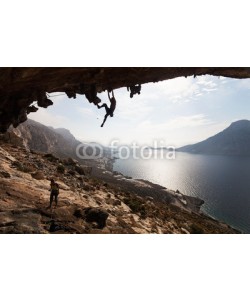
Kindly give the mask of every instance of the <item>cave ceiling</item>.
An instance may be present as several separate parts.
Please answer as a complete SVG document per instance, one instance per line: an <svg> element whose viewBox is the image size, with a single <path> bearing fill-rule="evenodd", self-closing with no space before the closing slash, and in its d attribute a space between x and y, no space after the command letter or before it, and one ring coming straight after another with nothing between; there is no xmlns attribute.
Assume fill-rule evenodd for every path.
<svg viewBox="0 0 250 300"><path fill-rule="evenodd" d="M193 76L208 75L221 76L235 78L250 78L250 68L243 68L227 67L223 68L215 67L186 67L184 68L178 67L89 67L69 68L37 67L17 68L13 67L7 68L0 68L0 131L5 132L11 124L15 127L26 120L28 114L37 110L37 106L45 108L53 104L52 100L47 96L47 93L60 92L65 92L69 98L75 99L76 94L85 95L85 99L97 106L99 99L97 94L106 90L111 91L123 87L127 87L131 97L137 93L144 92L141 89L141 84L161 81L183 76Z"/></svg>

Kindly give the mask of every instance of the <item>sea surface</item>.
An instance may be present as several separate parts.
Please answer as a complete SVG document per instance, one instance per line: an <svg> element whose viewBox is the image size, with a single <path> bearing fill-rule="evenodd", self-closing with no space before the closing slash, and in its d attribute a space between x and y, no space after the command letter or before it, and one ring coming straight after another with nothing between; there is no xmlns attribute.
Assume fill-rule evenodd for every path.
<svg viewBox="0 0 250 300"><path fill-rule="evenodd" d="M176 152L175 159L166 159L167 154L166 150L150 150L152 158L148 159L143 159L139 154L135 160L131 155L126 159L116 159L113 166L114 170L137 179L145 179L173 190L178 190L187 195L199 197L206 202L202 207L202 211L211 216L228 224L244 233L250 233L250 157L241 157L209 155L192 154L180 152ZM144 150L145 158L149 150Z"/></svg>

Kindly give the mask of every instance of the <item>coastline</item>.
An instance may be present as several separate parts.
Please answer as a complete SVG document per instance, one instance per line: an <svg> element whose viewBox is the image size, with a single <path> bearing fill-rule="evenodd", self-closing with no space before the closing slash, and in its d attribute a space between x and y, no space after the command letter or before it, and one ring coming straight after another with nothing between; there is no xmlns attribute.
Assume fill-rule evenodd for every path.
<svg viewBox="0 0 250 300"><path fill-rule="evenodd" d="M178 190L175 191L168 188L144 179L136 179L125 175L120 172L113 171L112 165L113 161L118 158L111 158L109 162L109 168L97 168L93 174L98 179L104 180L114 187L118 187L118 188L128 192L133 192L140 196L159 204L160 203L164 203L168 205L175 206L182 210L192 214L196 214L198 216L203 217L219 224L222 226L230 228L238 233L243 233L239 230L226 223L207 214L200 209L205 202L206 201L197 197L189 196L182 193Z"/></svg>

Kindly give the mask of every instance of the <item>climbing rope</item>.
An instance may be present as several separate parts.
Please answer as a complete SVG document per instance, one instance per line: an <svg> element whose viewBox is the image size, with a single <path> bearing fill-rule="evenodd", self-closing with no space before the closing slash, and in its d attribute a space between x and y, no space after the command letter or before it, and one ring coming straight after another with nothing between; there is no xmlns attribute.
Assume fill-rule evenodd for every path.
<svg viewBox="0 0 250 300"><path fill-rule="evenodd" d="M65 93L57 95L52 95L54 96L49 95L46 91L46 96L50 98L59 96L63 95L67 95Z"/></svg>

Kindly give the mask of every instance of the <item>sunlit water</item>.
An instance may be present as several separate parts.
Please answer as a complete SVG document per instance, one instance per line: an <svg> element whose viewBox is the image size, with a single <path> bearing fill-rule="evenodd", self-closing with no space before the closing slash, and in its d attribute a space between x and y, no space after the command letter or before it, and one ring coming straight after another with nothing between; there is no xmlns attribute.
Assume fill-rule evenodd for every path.
<svg viewBox="0 0 250 300"><path fill-rule="evenodd" d="M114 164L114 170L135 178L145 179L174 190L178 190L187 195L198 197L206 201L201 210L209 215L225 222L245 233L250 233L250 158L244 157L219 156L191 154L177 152L175 160L161 159L134 159L130 157L127 159L117 159Z"/></svg>

